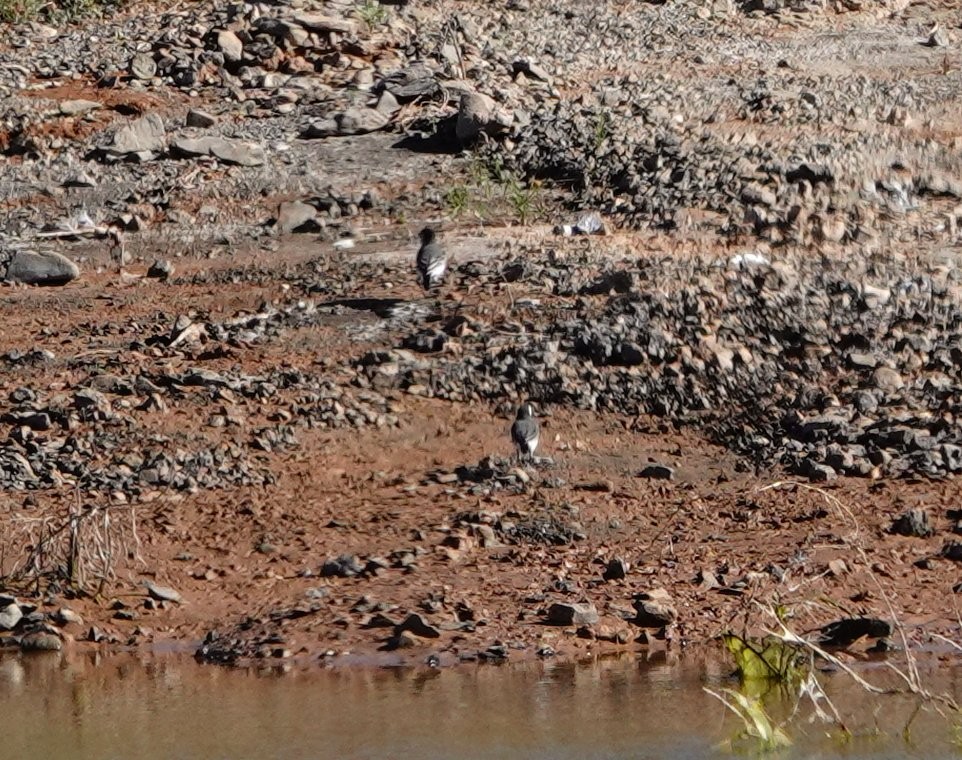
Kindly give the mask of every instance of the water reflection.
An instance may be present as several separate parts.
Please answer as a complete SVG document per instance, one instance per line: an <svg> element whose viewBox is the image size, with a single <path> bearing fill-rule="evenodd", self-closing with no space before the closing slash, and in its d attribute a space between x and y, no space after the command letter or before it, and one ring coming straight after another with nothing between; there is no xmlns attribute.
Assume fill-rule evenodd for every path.
<svg viewBox="0 0 962 760"><path fill-rule="evenodd" d="M0 656L0 756L14 758L179 758L453 758L691 758L716 756L715 744L736 732L738 725L717 701L705 694L701 685L727 685L727 667L715 661L682 663L662 656L651 662L628 657L578 664L549 662L530 666L476 667L456 670L408 669L371 669L293 670L282 677L259 671L237 671L198 665L183 657L52 653L32 656ZM952 723L926 713L915 726L915 746L891 739L857 741L845 746L827 739L820 725L792 724L795 757L933 757L954 755ZM912 708L911 700L881 700L849 686L848 680L828 679L829 694L851 714L861 711L860 726L875 726L890 738ZM957 672L948 669L943 688L956 686Z"/></svg>

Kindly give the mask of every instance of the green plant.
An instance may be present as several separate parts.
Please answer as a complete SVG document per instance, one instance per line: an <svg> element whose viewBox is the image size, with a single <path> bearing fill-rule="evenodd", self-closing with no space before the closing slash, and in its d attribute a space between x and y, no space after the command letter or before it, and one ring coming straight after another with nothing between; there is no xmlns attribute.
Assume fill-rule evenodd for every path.
<svg viewBox="0 0 962 760"><path fill-rule="evenodd" d="M534 201L534 191L530 186L526 185L512 174L505 181L505 196L519 221L521 225L526 225L530 219L533 211Z"/></svg>
<svg viewBox="0 0 962 760"><path fill-rule="evenodd" d="M356 12L370 30L385 23L388 17L388 13L378 0L362 0L364 1L356 5Z"/></svg>
<svg viewBox="0 0 962 760"><path fill-rule="evenodd" d="M748 681L761 679L785 682L800 679L804 674L804 667L808 659L801 648L776 636L768 636L760 640L745 639L733 634L729 633L722 636L724 644L735 660L738 675L742 681Z"/></svg>
<svg viewBox="0 0 962 760"><path fill-rule="evenodd" d="M455 216L459 216L467 210L469 204L470 196L468 188L463 185L456 185L445 192L444 197L444 203L450 213Z"/></svg>
<svg viewBox="0 0 962 760"><path fill-rule="evenodd" d="M37 17L45 4L42 0L0 0L0 22L5 23L20 23L31 20Z"/></svg>
<svg viewBox="0 0 962 760"><path fill-rule="evenodd" d="M606 111L601 111L597 116L595 123L594 138L594 145L595 151L599 149L610 133L611 115Z"/></svg>
<svg viewBox="0 0 962 760"><path fill-rule="evenodd" d="M722 689L720 693L705 688L705 692L718 699L730 710L737 715L744 725L744 729L737 738L741 739L746 738L756 741L762 751L770 751L789 746L791 741L783 729L775 723L767 713L759 699L748 697L736 691L729 689Z"/></svg>

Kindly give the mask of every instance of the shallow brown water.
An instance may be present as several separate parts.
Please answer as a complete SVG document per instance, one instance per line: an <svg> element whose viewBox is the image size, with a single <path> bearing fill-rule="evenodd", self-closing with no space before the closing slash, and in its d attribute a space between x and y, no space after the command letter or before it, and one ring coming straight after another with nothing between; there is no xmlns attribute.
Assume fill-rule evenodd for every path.
<svg viewBox="0 0 962 760"><path fill-rule="evenodd" d="M737 734L739 722L701 688L734 686L724 677L725 666L686 665L622 660L578 665L494 666L449 670L321 669L274 674L200 666L182 657L7 655L0 658L0 758L192 759L293 758L689 758L722 756L718 744ZM870 697L839 676L826 677L827 688L860 734L846 744L826 737L824 727L797 719L788 729L796 744L778 757L957 757L952 722L924 713L914 724L912 745L897 736L913 705L906 699ZM773 700L773 712L788 710L789 705Z"/></svg>

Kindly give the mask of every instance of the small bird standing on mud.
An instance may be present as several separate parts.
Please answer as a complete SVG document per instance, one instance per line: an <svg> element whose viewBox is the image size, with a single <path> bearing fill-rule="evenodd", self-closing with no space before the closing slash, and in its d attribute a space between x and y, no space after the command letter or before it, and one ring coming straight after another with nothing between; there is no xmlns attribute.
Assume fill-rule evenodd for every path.
<svg viewBox="0 0 962 760"><path fill-rule="evenodd" d="M443 280L447 265L447 258L443 249L436 240L436 234L433 229L426 227L420 233L421 245L417 255L416 264L420 282L425 291L429 291L440 284Z"/></svg>
<svg viewBox="0 0 962 760"><path fill-rule="evenodd" d="M531 402L526 402L518 408L516 419L511 428L511 437L518 450L519 460L533 458L539 442L539 426L534 414Z"/></svg>

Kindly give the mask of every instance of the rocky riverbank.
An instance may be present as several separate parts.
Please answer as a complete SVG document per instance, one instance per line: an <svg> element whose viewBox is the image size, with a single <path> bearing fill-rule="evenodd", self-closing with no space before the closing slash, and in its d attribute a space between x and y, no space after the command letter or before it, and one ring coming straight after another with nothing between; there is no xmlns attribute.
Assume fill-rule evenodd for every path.
<svg viewBox="0 0 962 760"><path fill-rule="evenodd" d="M79 27L18 24L0 50L0 161L4 336L0 351L0 487L3 509L1 628L9 645L201 641L201 656L219 662L386 651L389 658L495 659L601 648L703 644L744 616L761 622L754 600L791 607L803 629L839 616L813 600L828 598L852 615L899 616L915 642L956 625L934 602L952 591L962 435L958 423L962 305L959 286L960 146L958 21L940 7L869 4L856 8L630 3L623 9L515 2L490 4L203 4L168 12L122 14ZM412 273L417 229L436 225L453 262L440 297L422 295ZM507 429L519 400L532 399L543 424L541 460L523 468L511 460ZM601 213L603 234L559 235L587 208Z"/></svg>

